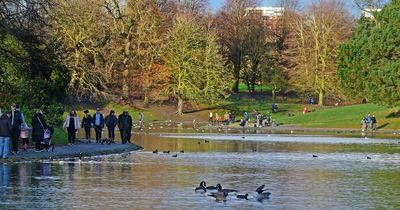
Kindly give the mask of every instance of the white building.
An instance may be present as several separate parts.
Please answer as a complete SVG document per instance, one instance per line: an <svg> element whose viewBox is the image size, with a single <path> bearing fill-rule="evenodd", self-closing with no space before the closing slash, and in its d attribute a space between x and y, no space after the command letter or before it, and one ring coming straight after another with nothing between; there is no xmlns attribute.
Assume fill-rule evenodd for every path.
<svg viewBox="0 0 400 210"><path fill-rule="evenodd" d="M266 17L277 17L283 15L284 9L283 7L255 7L251 8L247 8L246 10L250 12L254 12L259 13L263 16Z"/></svg>
<svg viewBox="0 0 400 210"><path fill-rule="evenodd" d="M361 15L367 18L374 18L373 15L374 12L380 12L381 10L382 9L377 9L365 8L367 9L363 9L361 13Z"/></svg>

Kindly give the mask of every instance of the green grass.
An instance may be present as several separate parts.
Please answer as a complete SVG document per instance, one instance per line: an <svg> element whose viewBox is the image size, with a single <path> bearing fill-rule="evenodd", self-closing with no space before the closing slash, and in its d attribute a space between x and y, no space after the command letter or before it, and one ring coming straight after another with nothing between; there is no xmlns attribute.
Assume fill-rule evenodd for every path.
<svg viewBox="0 0 400 210"><path fill-rule="evenodd" d="M255 87L255 91L258 92L265 92L265 91L269 92L273 89L269 86L267 85L263 85L264 84L260 85L256 85ZM239 92L248 92L248 88L246 84L240 83L239 86Z"/></svg>
<svg viewBox="0 0 400 210"><path fill-rule="evenodd" d="M389 117L390 114L398 111L398 108L388 108L384 106L373 104L364 104L347 106L329 107L321 107L314 105L314 106L287 101L277 101L279 111L276 113L272 113L271 110L272 101L268 99L258 98L251 98L247 99L239 98L232 98L220 108L216 110L220 115L228 111L232 111L236 114L236 119L244 119L244 112L248 112L252 118L251 113L253 109L265 115L271 115L275 121L281 124L289 124L304 127L327 128L360 128L360 120L369 113L375 114L378 123L378 127L389 129L398 129L400 126L400 119L395 117ZM310 110L315 107L315 112L310 112L304 115L302 113L304 107ZM289 112L295 116L288 117Z"/></svg>

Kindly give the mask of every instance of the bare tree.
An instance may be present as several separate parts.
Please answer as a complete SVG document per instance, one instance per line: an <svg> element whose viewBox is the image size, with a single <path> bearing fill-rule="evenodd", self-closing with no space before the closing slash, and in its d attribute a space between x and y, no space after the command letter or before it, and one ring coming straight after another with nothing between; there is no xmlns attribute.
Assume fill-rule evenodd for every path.
<svg viewBox="0 0 400 210"><path fill-rule="evenodd" d="M301 89L307 91L312 91L319 95L319 105L324 105L324 98L326 94L333 94L338 93L336 77L336 58L338 49L341 43L347 40L352 30L353 22L350 15L346 9L342 1L334 0L323 0L318 3L311 4L303 14L292 22L295 33L291 48L293 57L291 61L293 67L288 71L292 84Z"/></svg>

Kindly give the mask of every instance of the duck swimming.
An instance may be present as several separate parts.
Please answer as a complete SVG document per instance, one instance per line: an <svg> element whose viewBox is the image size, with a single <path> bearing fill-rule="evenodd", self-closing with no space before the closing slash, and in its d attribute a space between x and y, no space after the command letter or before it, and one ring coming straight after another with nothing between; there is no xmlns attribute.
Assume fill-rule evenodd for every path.
<svg viewBox="0 0 400 210"><path fill-rule="evenodd" d="M248 200L247 196L248 198L248 193L244 194L246 195L237 195L236 197L239 199L243 199Z"/></svg>
<svg viewBox="0 0 400 210"><path fill-rule="evenodd" d="M203 181L201 181L200 184L200 186L196 188L195 187L195 192L201 193L205 193L206 191L206 183Z"/></svg>
<svg viewBox="0 0 400 210"><path fill-rule="evenodd" d="M230 189L222 189L222 186L219 184L216 185L218 192L225 192L229 194L230 193L236 193L237 191L238 190Z"/></svg>
<svg viewBox="0 0 400 210"><path fill-rule="evenodd" d="M258 192L257 197L257 201L261 202L266 199L267 199L271 198L269 196L272 194L269 192Z"/></svg>

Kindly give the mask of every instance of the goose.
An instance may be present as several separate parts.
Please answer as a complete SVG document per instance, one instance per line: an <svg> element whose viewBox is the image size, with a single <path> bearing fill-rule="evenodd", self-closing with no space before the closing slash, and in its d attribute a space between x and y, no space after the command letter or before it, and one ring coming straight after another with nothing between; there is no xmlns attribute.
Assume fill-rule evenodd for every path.
<svg viewBox="0 0 400 210"><path fill-rule="evenodd" d="M209 196L213 197L217 200L215 201L224 201L225 203L226 199L227 195L228 197L228 193L226 192L214 192L208 195Z"/></svg>
<svg viewBox="0 0 400 210"><path fill-rule="evenodd" d="M265 184L264 184L260 186L254 191L256 192L260 192L261 191L262 192L265 186Z"/></svg>
<svg viewBox="0 0 400 210"><path fill-rule="evenodd" d="M367 156L367 159L373 159L369 156Z"/></svg>
<svg viewBox="0 0 400 210"><path fill-rule="evenodd" d="M314 158L315 158L319 157L316 155L311 156Z"/></svg>
<svg viewBox="0 0 400 210"><path fill-rule="evenodd" d="M184 150L181 150L180 153L184 153Z"/></svg>
<svg viewBox="0 0 400 210"><path fill-rule="evenodd" d="M205 188L206 184L204 181L201 181L200 184L200 186L196 188L195 187L195 192L204 193L206 192L206 186Z"/></svg>
<svg viewBox="0 0 400 210"><path fill-rule="evenodd" d="M168 154L170 153L169 149L168 151L163 151L163 153Z"/></svg>
<svg viewBox="0 0 400 210"><path fill-rule="evenodd" d="M179 157L177 156L179 155L176 154L172 155L172 157Z"/></svg>
<svg viewBox="0 0 400 210"><path fill-rule="evenodd" d="M222 189L222 186L219 184L217 184L217 187L216 185L218 192L225 192L229 194L230 193L236 193L237 191L238 190L230 189Z"/></svg>
<svg viewBox="0 0 400 210"><path fill-rule="evenodd" d="M237 195L236 197L239 199L243 199L248 200L247 196L248 198L248 193L244 194L246 195Z"/></svg>
<svg viewBox="0 0 400 210"><path fill-rule="evenodd" d="M267 199L271 198L269 196L272 194L269 192L264 192L260 191L259 193L258 191L257 197L257 201L261 202L266 199Z"/></svg>
<svg viewBox="0 0 400 210"><path fill-rule="evenodd" d="M218 186L220 186L220 184L215 185L217 186L209 186L205 188L208 190L218 190Z"/></svg>
<svg viewBox="0 0 400 210"><path fill-rule="evenodd" d="M152 152L153 153L158 153L158 149L157 149Z"/></svg>

